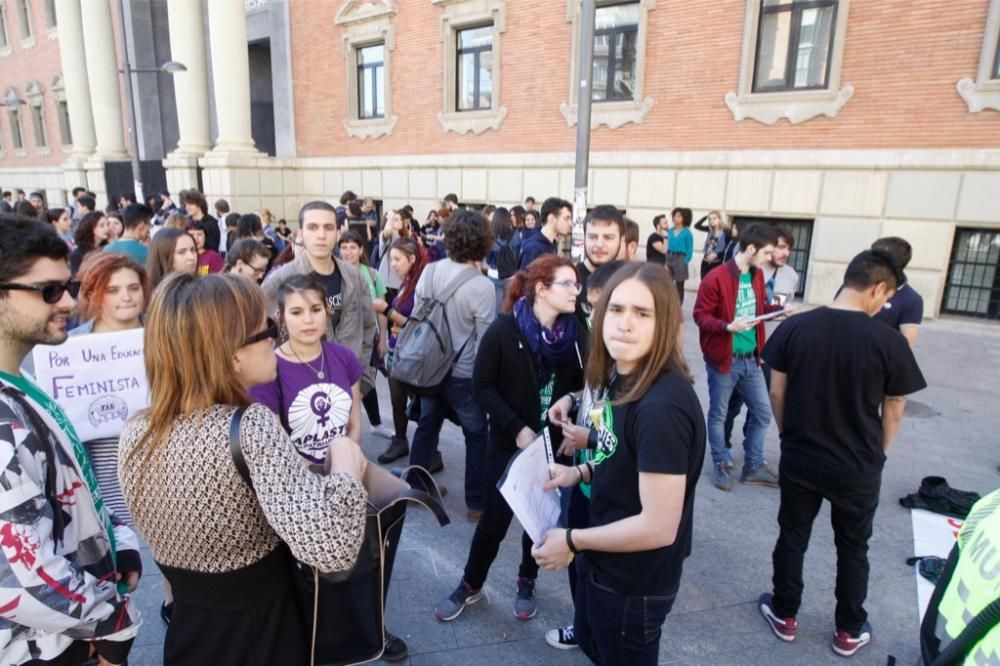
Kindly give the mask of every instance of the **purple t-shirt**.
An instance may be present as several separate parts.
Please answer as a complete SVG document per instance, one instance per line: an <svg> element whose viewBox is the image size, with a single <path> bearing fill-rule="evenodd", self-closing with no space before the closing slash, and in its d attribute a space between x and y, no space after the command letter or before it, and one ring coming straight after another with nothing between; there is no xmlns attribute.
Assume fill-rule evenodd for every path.
<svg viewBox="0 0 1000 666"><path fill-rule="evenodd" d="M331 440L346 435L352 404L352 387L362 376L363 370L354 353L344 346L330 342L323 342L324 355L307 363L286 360L279 355L277 361L278 376L274 381L251 388L250 395L256 401L265 405L278 415L299 453L311 463L324 464ZM324 377L319 379L316 373L322 369Z"/></svg>

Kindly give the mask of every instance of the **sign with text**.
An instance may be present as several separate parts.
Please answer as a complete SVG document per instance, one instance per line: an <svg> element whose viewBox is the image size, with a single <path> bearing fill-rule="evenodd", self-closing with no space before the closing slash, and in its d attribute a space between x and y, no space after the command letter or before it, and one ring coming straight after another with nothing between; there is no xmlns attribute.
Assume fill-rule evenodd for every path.
<svg viewBox="0 0 1000 666"><path fill-rule="evenodd" d="M83 441L118 437L126 420L135 412L149 406L148 383L144 366L143 329L139 328L125 331L74 336L59 346L35 346L33 354L37 384L61 406Z"/></svg>

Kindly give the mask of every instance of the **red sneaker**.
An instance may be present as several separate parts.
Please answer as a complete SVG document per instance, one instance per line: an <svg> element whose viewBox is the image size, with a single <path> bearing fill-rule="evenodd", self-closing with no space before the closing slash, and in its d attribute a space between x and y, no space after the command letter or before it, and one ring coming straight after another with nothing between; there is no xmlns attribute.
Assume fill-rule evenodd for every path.
<svg viewBox="0 0 1000 666"><path fill-rule="evenodd" d="M844 657L850 657L863 647L871 642L871 627L866 623L859 632L852 634L845 631L837 630L834 634L831 646L833 651L837 654Z"/></svg>
<svg viewBox="0 0 1000 666"><path fill-rule="evenodd" d="M783 641L790 642L795 639L797 631L797 623L795 617L783 618L779 617L774 610L772 604L772 595L765 593L760 596L759 601L759 608L760 612L777 638Z"/></svg>

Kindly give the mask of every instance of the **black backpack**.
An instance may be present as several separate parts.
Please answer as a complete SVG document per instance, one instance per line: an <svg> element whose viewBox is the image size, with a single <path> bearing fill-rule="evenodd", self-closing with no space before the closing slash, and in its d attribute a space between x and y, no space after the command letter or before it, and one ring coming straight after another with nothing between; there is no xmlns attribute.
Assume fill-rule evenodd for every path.
<svg viewBox="0 0 1000 666"><path fill-rule="evenodd" d="M499 248L496 258L496 268L499 280L506 279L512 276L517 272L519 263L519 246L516 248L514 242L515 236L505 242L499 239L495 240Z"/></svg>

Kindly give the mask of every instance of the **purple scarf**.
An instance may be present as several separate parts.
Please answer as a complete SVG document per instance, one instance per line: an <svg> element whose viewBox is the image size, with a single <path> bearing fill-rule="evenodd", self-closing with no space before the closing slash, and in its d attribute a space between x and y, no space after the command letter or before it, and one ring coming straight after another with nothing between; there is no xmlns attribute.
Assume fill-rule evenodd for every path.
<svg viewBox="0 0 1000 666"><path fill-rule="evenodd" d="M530 304L523 296L515 302L513 312L520 331L527 343L534 362L536 378L540 389L548 383L555 371L557 365L571 360L576 353L576 319L574 313L560 313L551 329L543 327L535 315Z"/></svg>

